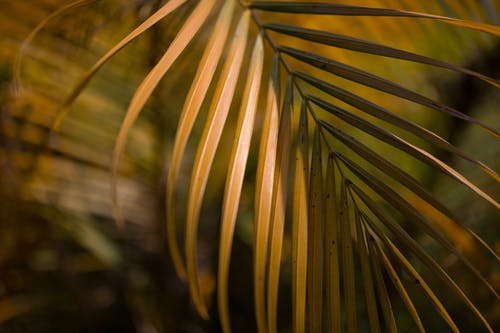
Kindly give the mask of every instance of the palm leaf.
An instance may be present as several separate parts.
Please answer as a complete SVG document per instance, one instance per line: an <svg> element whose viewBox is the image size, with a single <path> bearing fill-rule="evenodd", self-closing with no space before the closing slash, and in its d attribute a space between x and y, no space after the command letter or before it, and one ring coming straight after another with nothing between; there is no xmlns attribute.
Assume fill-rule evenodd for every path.
<svg viewBox="0 0 500 333"><path fill-rule="evenodd" d="M321 332L323 319L323 302L324 246L324 235L325 231L324 208L323 180L322 161L322 153L320 137L320 129L316 125L313 140L310 175L309 194L308 239L308 269L307 273L308 279L308 313L309 327L308 331Z"/></svg>
<svg viewBox="0 0 500 333"><path fill-rule="evenodd" d="M113 152L112 165L112 198L115 217L118 225L123 225L123 219L117 202L116 181L119 160L125 145L125 141L132 126L146 102L161 79L169 69L170 67L194 36L194 35L200 28L214 4L214 1L207 1L200 4L188 18L176 37L156 66L148 74L137 89L130 103L126 114L116 139L116 144Z"/></svg>
<svg viewBox="0 0 500 333"><path fill-rule="evenodd" d="M326 195L325 202L325 243L328 250L325 263L326 303L327 329L330 333L340 331L341 323L341 307L340 284L340 251L339 242L340 238L339 219L339 206L337 202L336 183L333 154L329 154L328 158L325 184L326 186L325 191Z"/></svg>
<svg viewBox="0 0 500 333"><path fill-rule="evenodd" d="M274 58L272 68L272 78L269 82L265 119L264 119L260 144L258 167L257 171L256 188L254 234L255 236L254 273L255 302L257 325L259 330L266 331L268 326L266 321L265 290L265 282L271 213L271 208L273 192L274 176L278 131L279 109L279 96L280 92L279 81L279 68L278 57Z"/></svg>
<svg viewBox="0 0 500 333"><path fill-rule="evenodd" d="M253 196L253 278L255 319L258 332L280 331L279 286L291 285L291 326L294 332L323 332L323 321L328 332L341 331L354 332L365 325L358 309L365 306L371 332L397 332L399 324L387 274L420 333L425 331L425 322L412 297L414 290L403 283L403 275L410 275L434 305L436 314L455 332L461 331L447 303L441 301L432 284L446 286L472 315L471 321L493 333L493 317L476 306L481 302L466 290L459 274L447 270L430 251L453 256L471 281L477 282L496 302L500 297L491 282L435 223L440 216L474 239L474 250L490 253L489 264L498 266L498 255L450 205L442 199L416 170L418 162L437 177L443 175L455 181L454 186L464 193L475 193L474 201L491 204L486 209L498 212L500 205L488 185L498 186L498 174L495 168L466 151L444 133L433 132L431 121L426 124L410 118L412 108L434 120L464 124L483 134L493 146L499 137L498 126L471 113L465 112L418 87L412 87L405 69L428 68L422 76L445 72L477 82L495 93L500 86L498 79L444 59L409 51L350 34L355 31L390 38L388 31L398 31L398 21L408 27L406 33L422 35L424 42L452 36L451 31L463 31L455 43L478 42L473 47L489 49L500 35L500 27L485 21L488 9L475 2L469 6L451 0L446 2L461 18L450 17L432 6L436 14L426 13L423 3L409 6L417 11L404 10L399 1L381 1L388 8L376 8L333 3L257 1L240 4L233 0L223 1L205 0L187 9L183 24L159 60L135 91L120 126L111 160L111 195L116 223L125 233L127 216L122 216L119 201L119 164L132 128L147 102L182 60L199 63L189 88L176 130L166 188L166 225L169 249L176 272L181 279L187 278L194 307L202 318L208 319L211 309L199 269L198 234L208 182L212 174L227 168L226 185L222 202L217 281L218 311L223 332L231 332L229 308L229 263L242 199L251 179L245 180L245 173L256 163L256 176ZM52 128L57 130L69 113L72 104L103 65L125 46L164 19L186 1L171 0L110 49L82 78L57 110ZM189 143L197 129L196 120L204 122L192 168L185 215L185 262L177 240L176 187L183 174L183 158L193 151ZM77 1L60 9L35 28L22 48L15 72L20 74L21 58L34 35L50 20L70 9L92 1ZM444 151L459 157L488 176L483 183L459 169ZM319 18L336 19L341 16L356 19L375 29L336 25L333 33ZM218 161L216 153L224 143L223 136L235 128L231 157ZM409 192L436 212L432 218L420 211ZM373 58L398 69L391 71L368 66ZM393 161L396 152L413 163L410 169ZM197 42L204 45L201 59L187 48ZM427 236L440 250L429 250L418 243ZM261 143L258 152L252 156L252 137L254 130ZM267 97L260 91L261 79L267 80ZM210 34L206 43L199 29L209 27ZM252 36L257 36L251 53L245 51ZM211 103L204 121L203 101L210 99ZM233 105L240 110L235 125L232 119ZM466 14L470 12L484 21L470 21ZM291 263L290 274L283 268L288 259ZM361 286L364 290L364 299L356 297ZM303 17L319 19L317 25L307 21ZM358 55L366 58L362 65L355 60ZM288 240L291 245L290 254L284 250ZM408 45L411 41L406 37L398 37ZM295 104L300 105L300 112L295 115ZM408 259L405 251L418 260ZM285 82L283 97L280 85Z"/></svg>
<svg viewBox="0 0 500 333"><path fill-rule="evenodd" d="M233 2L227 2L222 10L221 10L211 38L208 43L200 62L198 69L182 111L175 140L169 171L166 193L167 221L167 234L169 247L177 273L180 277L185 277L185 270L176 238L175 219L174 191L176 182L181 165L183 153L190 133L195 121L208 88L215 72L216 66L222 54L224 43L226 39L234 10L234 6Z"/></svg>
<svg viewBox="0 0 500 333"><path fill-rule="evenodd" d="M277 158L274 179L273 190L271 221L270 240L270 252L268 282L267 289L268 293L267 297L268 303L268 323L270 332L277 332L277 307L279 284L280 271L281 265L284 228L287 200L287 184L290 154L291 140L291 125L293 106L293 93L292 78L287 81L285 92L283 107L281 112L280 127L278 131L278 136L276 158Z"/></svg>
<svg viewBox="0 0 500 333"><path fill-rule="evenodd" d="M360 211L355 210L356 235L359 254L362 271L364 289L368 311L368 314L370 326L372 332L381 332L381 327L379 322L379 318L375 294L374 287L374 281L372 271L370 267L370 258L367 246L368 245L366 237L366 233L362 225ZM376 277L375 281L378 285L380 281L379 272L376 272ZM373 259L374 264L378 264L377 259ZM371 256L374 255L372 251Z"/></svg>
<svg viewBox="0 0 500 333"><path fill-rule="evenodd" d="M309 175L308 133L307 112L304 100L301 107L297 138L295 170L293 198L292 245L292 299L293 327L295 332L305 332L307 276L308 228L308 210L307 205L308 201ZM339 297L335 299L339 302Z"/></svg>
<svg viewBox="0 0 500 333"><path fill-rule="evenodd" d="M209 317L198 286L197 265L197 252L196 248L197 240L197 231L202 198L206 185L210 169L222 132L232 100L241 67L243 55L247 40L249 20L249 16L246 12L241 18L233 38L227 59L221 74L221 79L218 83L206 125L199 144L192 173L188 203L186 227L186 246L187 268L191 293L198 311L204 317Z"/></svg>
<svg viewBox="0 0 500 333"><path fill-rule="evenodd" d="M234 233L238 207L249 150L257 105L257 99L259 91L263 64L263 44L262 37L260 34L255 43L247 81L245 91L238 121L236 138L230 164L230 170L226 184L222 221L220 248L219 252L218 291L219 308L223 330L226 332L230 331L227 294L228 273L229 267L232 240Z"/></svg>

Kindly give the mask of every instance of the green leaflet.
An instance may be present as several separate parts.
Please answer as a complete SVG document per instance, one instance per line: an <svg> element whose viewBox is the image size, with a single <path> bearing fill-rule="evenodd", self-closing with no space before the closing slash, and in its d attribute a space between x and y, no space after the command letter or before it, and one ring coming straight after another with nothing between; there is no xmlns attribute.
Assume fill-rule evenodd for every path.
<svg viewBox="0 0 500 333"><path fill-rule="evenodd" d="M434 273L452 290L457 294L460 298L476 315L490 332L493 332L492 328L481 312L477 308L464 293L456 283L431 256L426 253L419 244L404 231L400 225L356 185L350 183L350 186L358 196L387 228L393 233L398 241L407 247ZM373 224L369 225L374 229L378 228Z"/></svg>
<svg viewBox="0 0 500 333"><path fill-rule="evenodd" d="M500 136L500 134L493 128L452 108L437 102L393 82L359 69L318 55L308 52L284 46L281 46L277 49L281 52L291 56L296 59L331 73L352 81L402 98L430 108L448 115L473 123L482 127L496 137Z"/></svg>
<svg viewBox="0 0 500 333"><path fill-rule="evenodd" d="M372 273L371 262L375 262L377 258L373 252L372 254L372 249L367 242L366 235L359 211L356 209L354 210L355 216L355 225L358 251L360 259L365 296L371 332L376 333L380 333L381 329L379 320L379 316L377 308L377 301L374 289L374 284L380 283L380 279L378 276L379 272L376 272L377 275L374 280Z"/></svg>
<svg viewBox="0 0 500 333"><path fill-rule="evenodd" d="M494 26L487 24L468 21L447 17L429 14L382 8L376 8L364 7L330 3L312 2L292 2L280 1L274 2L256 1L248 3L248 7L267 11L271 11L287 13L327 15L367 16L411 17L416 18L421 18L437 20L450 24L486 32L495 35L500 35L500 27Z"/></svg>
<svg viewBox="0 0 500 333"><path fill-rule="evenodd" d="M264 28L291 36L327 45L360 52L388 57L415 62L443 68L475 77L491 84L497 87L500 87L499 81L471 70L434 59L409 52L368 41L344 35L331 33L326 31L315 30L299 27L274 23L266 23Z"/></svg>
<svg viewBox="0 0 500 333"><path fill-rule="evenodd" d="M450 152L481 167L483 171L494 179L498 181L499 178L497 173L483 163L469 156L469 155L434 133L414 123L409 121L398 115L385 109L378 105L360 97L350 92L302 72L294 72L294 75L315 87L332 96L339 99L344 102L351 105L364 112L407 131L412 134L427 141L435 146Z"/></svg>

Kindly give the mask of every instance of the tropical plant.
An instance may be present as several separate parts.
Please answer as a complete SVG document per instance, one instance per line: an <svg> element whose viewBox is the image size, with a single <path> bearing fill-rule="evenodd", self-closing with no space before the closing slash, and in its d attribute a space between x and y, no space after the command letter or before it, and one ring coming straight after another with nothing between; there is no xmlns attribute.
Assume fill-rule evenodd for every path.
<svg viewBox="0 0 500 333"><path fill-rule="evenodd" d="M76 222L58 222L92 252L110 265L126 260L111 237L131 237L142 220L160 221L165 214L169 254L178 277L187 283L194 308L202 319L218 314L221 331L231 332L230 270L244 269L231 259L234 235L253 247L252 283L256 328L260 332L275 332L289 329L295 332L436 331L445 325L454 332L476 329L492 332L498 323L498 238L482 228L498 231L498 172L498 77L467 68L498 61L498 3L494 1L457 1L416 2L391 0L316 2L171 0L139 2L134 7L145 19L92 64L78 80L66 78L65 100L53 96L54 112L45 110L44 135L29 139L37 152L32 167L35 176L46 162L52 170L64 170L54 152L88 170L97 166L100 174L87 173L101 184L105 168L110 168L110 205L100 209L98 215L110 218L106 207L112 208L117 231L101 231L89 215L74 214ZM14 105L28 99L20 79L25 56L37 33L64 14L75 18L74 9L84 7L95 15L108 7L94 0L79 0L60 8L37 26L23 43L14 66ZM124 79L130 85L116 88L131 96L123 115L121 106L106 107L103 97L121 102L120 91L107 93L91 83L100 71L128 67L132 74ZM155 44L152 53L129 64L118 52L150 31L165 32L164 44ZM211 305L211 273L200 269L209 254L200 253L200 228L219 231L219 240L203 236L203 247L218 247L216 282L217 307ZM147 207L142 206L137 172L165 187L156 191L165 209L156 209L154 195ZM66 211L88 211L74 199L68 207L55 200ZM457 94L482 102L467 107ZM478 87L476 92L459 90L462 82ZM50 206L56 203L36 195L33 201ZM138 57L145 46L134 42L133 54ZM105 119L94 108L114 109ZM10 110L6 113L24 121L30 117ZM34 86L47 84L45 77L29 81ZM89 121L95 128L78 128L80 122ZM61 185L56 190L63 197L70 194ZM157 131L155 150L149 131ZM44 179L29 180L44 188ZM76 190L92 195L92 187ZM467 213L473 206L478 215ZM291 305L279 301L291 298ZM148 119L139 116L144 109Z"/></svg>

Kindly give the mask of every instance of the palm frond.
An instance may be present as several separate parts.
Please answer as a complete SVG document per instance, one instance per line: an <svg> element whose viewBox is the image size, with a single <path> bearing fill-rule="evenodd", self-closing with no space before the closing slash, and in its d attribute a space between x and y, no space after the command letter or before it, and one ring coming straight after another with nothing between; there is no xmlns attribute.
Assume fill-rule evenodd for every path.
<svg viewBox="0 0 500 333"><path fill-rule="evenodd" d="M221 314L221 322L224 332L230 332L227 293L228 275L232 244L243 182L249 152L255 117L263 67L263 43L262 36L259 35L255 43L248 75L240 111L233 150L226 185L221 223L221 237L219 255L218 284L218 294L219 310Z"/></svg>
<svg viewBox="0 0 500 333"><path fill-rule="evenodd" d="M308 242L308 206L309 172L309 149L307 111L304 101L301 101L301 106L297 137L295 171L293 190L292 242L292 302L293 328L295 332L304 332L306 319L307 262L308 258L307 254ZM337 304L341 301L337 292L334 299L327 299ZM340 307L331 308L338 315L340 320ZM326 213L332 213L332 207L327 208ZM338 290L338 285L337 288L331 290L332 293ZM329 190L335 192L335 188L329 188ZM340 326L340 321L336 322Z"/></svg>
<svg viewBox="0 0 500 333"><path fill-rule="evenodd" d="M176 240L175 219L174 191L186 144L206 93L211 82L216 68L222 54L224 44L228 34L230 25L234 10L234 2L226 2L225 7L221 10L212 34L202 57L182 111L175 140L169 171L166 192L167 224L167 232L169 248L176 268L177 274L183 278L185 277L185 269L182 263L179 247Z"/></svg>
<svg viewBox="0 0 500 333"><path fill-rule="evenodd" d="M324 234L325 230L324 207L323 179L322 152L319 126L315 126L313 138L309 188L308 227L308 245L307 258L308 268L307 272L308 284L307 292L308 324L308 331L322 332L323 314L324 254ZM344 274L344 281L349 284L354 282L353 275L346 279ZM342 270L348 275L353 272L348 269ZM341 252L347 255L347 252Z"/></svg>
<svg viewBox="0 0 500 333"><path fill-rule="evenodd" d="M255 319L258 332L280 332L279 303L280 291L287 285L292 298L290 326L294 332L357 331L367 326L373 332L402 330L395 307L400 300L420 333L426 331L426 323L414 293L424 293L436 308L435 313L453 332L460 332L462 323L442 298L441 288L451 291L471 316L475 326L493 332L494 318L479 306L480 300L469 292L461 279L435 257L437 253L452 257L471 280L487 292L487 298L497 303L500 298L491 280L436 222L452 224L473 240L475 250L486 253L492 266L498 266L498 255L464 218L450 207L415 168L419 167L452 180L459 191L475 194L474 200L490 204L487 208L497 214L500 206L492 190L454 165L444 153L461 158L469 167L479 169L496 188L499 178L494 165L489 165L433 129L431 121L458 122L488 134L489 144L495 144L499 136L498 125L449 105L434 94L408 83L411 75L404 73L405 69L422 69L424 76L442 72L480 82L483 88L497 90L500 86L498 79L449 61L349 34L349 26L330 32L328 23L317 23L309 18L351 17L371 26L381 25L373 33L390 39L383 26L397 30L400 21L412 28L405 33L421 35L424 41L452 36L447 29L464 32L464 37L479 42L470 49L487 49L499 43L500 28L493 23L468 20L467 12L486 21L489 11L477 2L467 5L451 0L445 3L462 18L450 17L434 8L436 14L426 13L424 5L414 4L415 11L392 8L375 8L335 3L256 1L240 4L233 0L204 0L189 8L183 24L165 51L134 92L118 131L111 159L111 196L115 219L123 233L127 230L127 217L122 215L120 205L119 164L132 128L155 91L183 59L198 65L183 104L175 136L165 189L166 225L169 250L178 276L187 281L194 307L202 318L207 319L212 311L199 271L198 229L203 218L203 204L208 182L217 165L227 167L225 191L222 200L217 281L218 314L223 332L231 332L229 291L232 248L244 191L251 181L245 174L251 171L256 174L253 202L253 278ZM69 115L70 107L100 69L125 46L185 4L186 0L170 0L115 45L84 74L58 109L53 125L45 127L57 131ZM185 173L190 175L185 213L177 214L176 184ZM185 172L182 162L195 135L197 121L204 122L192 168ZM234 139L231 156L219 164L214 163L225 133L233 130ZM185 216L183 235L184 254L178 241L178 216ZM45 22L72 8L92 1L77 1L56 11ZM431 119L425 124L411 118L410 106ZM186 51L194 43L202 43L201 61L196 53ZM260 142L258 152L252 156L254 131ZM388 68L370 67L370 61L375 58ZM21 54L44 23L28 37ZM433 243L432 249L420 244L421 238ZM211 32L206 42L201 31L206 28ZM353 59L358 56L365 57L362 66ZM396 161L402 155L412 166ZM240 110L234 125L233 107ZM422 206L429 207L434 213L419 211ZM362 322L361 309L366 312L367 322ZM208 110L203 107L205 100L211 100ZM267 82L267 96L260 90ZM18 59L15 73L21 73ZM352 29L366 32L361 25ZM251 42L253 52L245 51ZM363 289L365 298L357 297ZM398 1L381 2L396 5Z"/></svg>
<svg viewBox="0 0 500 333"><path fill-rule="evenodd" d="M254 278L255 298L256 318L259 331L267 331L265 296L265 282L267 262L272 199L273 191L278 131L280 86L279 59L276 55L272 64L271 80L268 85L266 112L262 128L256 181L254 231L255 243L254 254Z"/></svg>

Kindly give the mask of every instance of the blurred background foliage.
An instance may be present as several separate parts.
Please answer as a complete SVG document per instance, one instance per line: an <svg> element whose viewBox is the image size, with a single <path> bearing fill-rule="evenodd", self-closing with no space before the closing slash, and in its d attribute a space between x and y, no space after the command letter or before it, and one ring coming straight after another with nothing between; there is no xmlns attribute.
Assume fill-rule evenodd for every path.
<svg viewBox="0 0 500 333"><path fill-rule="evenodd" d="M192 4L184 6L129 45L102 68L77 100L59 132L48 135L57 108L83 73L104 53L163 3L158 0L108 0L75 9L48 23L25 49L21 70L22 86L14 85L14 65L23 41L37 24L68 1L63 0L0 1L0 332L218 332L220 328L215 315L207 322L198 319L190 303L187 286L175 277L165 244L164 215L164 183L179 114L196 67L193 62L201 52L210 31L204 28L158 87L131 132L120 168L120 200L127 225L124 233L115 229L111 212L109 177L110 156L124 112L137 86L173 38ZM260 13L260 18L341 33L378 42L460 65L499 79L500 47L498 39L481 33L428 21L403 18L338 17L334 18ZM420 93L441 101L498 129L500 97L497 90L471 78L422 65L322 46L271 33L277 42L314 51L393 80ZM486 202L476 200L475 195L434 170L354 129L347 129L357 138L399 165L429 187L473 229L500 253L499 212ZM401 99L337 78L336 83L434 131L496 170L500 169L500 147L495 139L483 131ZM251 277L253 185L257 161L255 144L252 149L241 201L230 275L230 303L234 332L255 332ZM213 301L221 203L236 116L229 119L210 177L204 202L199 242L202 283L214 313ZM349 4L387 7L441 14L472 20L480 19L499 25L499 1L468 1L350 0ZM442 222L441 229L471 258L497 290L500 286L498 263L482 254L455 225ZM492 196L499 197L498 183L470 164L436 151L441 159L461 171ZM185 205L191 166L204 121L203 111L188 146L185 170L181 172L178 190L179 206ZM500 306L482 289L472 295L495 327L500 325ZM289 295L284 292L280 300L279 327L289 332ZM444 325L430 308L421 313L431 332L443 331ZM290 242L289 237L285 241L284 281L288 281L286 267L289 260ZM421 142L401 131L384 125L411 142ZM414 230L414 236L425 246L427 239ZM460 313L462 307L448 304L452 313ZM462 317L464 325L472 330L475 324ZM290 59L291 66L298 69L306 66ZM457 266L457 275L467 287L467 275L461 276ZM257 115L256 131L260 129L262 114ZM401 188L402 194L411 201L411 193ZM446 266L453 272L455 262L451 259ZM437 248L434 255L447 262ZM401 312L402 330L407 315ZM347 125L332 118L332 122L339 126ZM364 115L377 124L382 122Z"/></svg>

